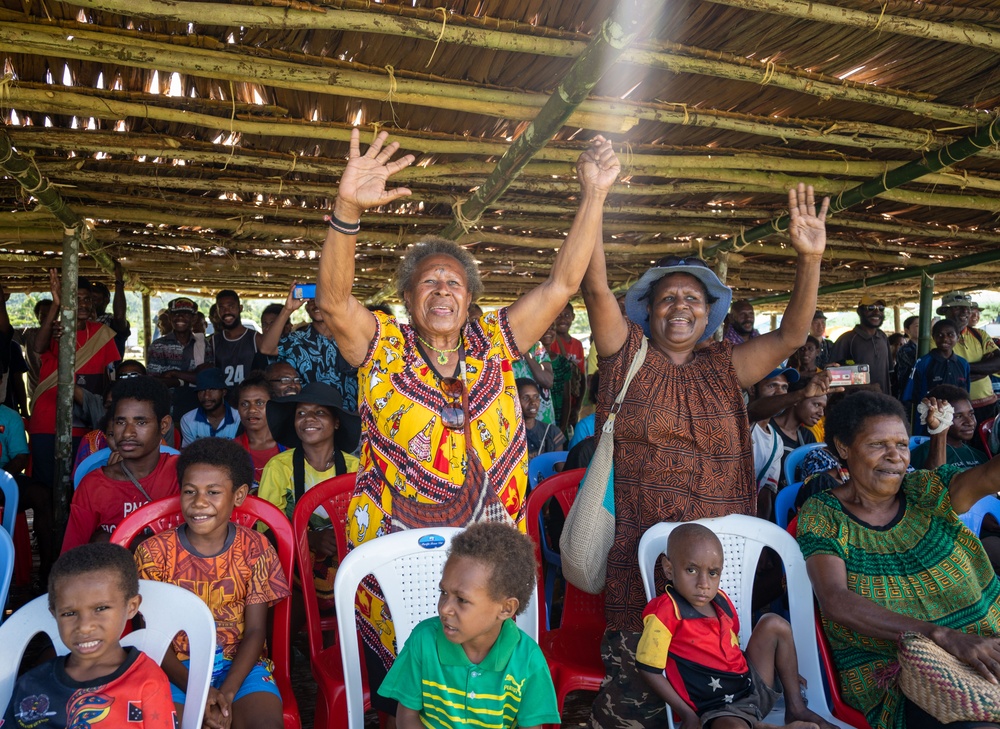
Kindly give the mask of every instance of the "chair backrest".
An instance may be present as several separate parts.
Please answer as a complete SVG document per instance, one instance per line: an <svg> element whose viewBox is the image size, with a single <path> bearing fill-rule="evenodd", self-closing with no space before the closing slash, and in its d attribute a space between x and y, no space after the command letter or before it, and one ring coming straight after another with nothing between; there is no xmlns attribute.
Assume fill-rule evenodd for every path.
<svg viewBox="0 0 1000 729"><path fill-rule="evenodd" d="M782 528L786 528L790 517L790 514L795 511L795 500L802 485L801 481L792 483L779 491L775 500L775 520L778 526Z"/></svg>
<svg viewBox="0 0 1000 729"><path fill-rule="evenodd" d="M990 439L993 427L995 422L995 418L989 418L981 423L978 430L980 439L988 458L992 459L994 454L993 453L990 446Z"/></svg>
<svg viewBox="0 0 1000 729"><path fill-rule="evenodd" d="M581 481L586 472L585 467L559 473L547 479L527 495L525 516L528 533L535 545L536 559L538 566L538 582L542 583L542 559L546 536L540 522L541 512L546 502L554 498L564 514L568 514L578 492ZM547 607L544 600L538 600L539 626L547 625L546 616ZM565 610L573 611L574 607L570 605L570 583L567 582L567 592L563 601L563 619L567 618ZM574 596L596 597L580 591L574 587ZM579 606L584 609L588 606Z"/></svg>
<svg viewBox="0 0 1000 729"><path fill-rule="evenodd" d="M787 455L783 465L785 477L785 484L791 484L801 479L796 478L796 471L808 453L817 449L826 447L825 443L820 442L800 446Z"/></svg>
<svg viewBox="0 0 1000 729"><path fill-rule="evenodd" d="M339 636L347 701L348 729L362 729L364 725L364 708L358 635L355 622L348 617L354 615L357 590L363 578L370 574L378 581L392 617L397 649L401 651L413 628L421 621L437 614L440 578L451 539L463 529L448 527L400 531L374 539L353 549L338 567L334 587ZM527 608L517 619L517 625L536 642L538 634L537 607L538 591L537 585Z"/></svg>
<svg viewBox="0 0 1000 729"><path fill-rule="evenodd" d="M775 524L755 517L740 515L730 515L725 517L697 520L718 536L723 546L724 562L721 587L733 601L740 619L740 643L745 646L751 634L753 582L759 558L764 547L770 547L780 556L785 572L789 602L790 620L799 662L799 673L807 680L809 708L824 716L829 714L815 634L815 611L811 584L799 546L793 537ZM638 550L639 564L647 599L652 599L655 593L655 572L660 555L665 553L668 535L679 523L663 523L652 526L641 538Z"/></svg>
<svg viewBox="0 0 1000 729"><path fill-rule="evenodd" d="M191 660L186 691L186 704L181 729L200 729L208 693L215 656L215 622L210 610L195 594L172 584L140 580L139 587L143 600L139 610L145 620L145 627L130 633L121 640L122 646L136 646L159 664L175 635L183 630L190 640ZM7 706L11 698L19 666L28 643L37 633L47 633L58 655L65 655L70 652L60 639L55 619L49 611L47 595L42 595L17 610L0 628L0 644L5 647L0 653L0 706Z"/></svg>
<svg viewBox="0 0 1000 729"><path fill-rule="evenodd" d="M568 451L555 451L544 453L536 456L529 461L528 468L528 473L529 487L533 489L543 480L551 476L556 473L555 466L560 463L565 463L568 453Z"/></svg>
<svg viewBox="0 0 1000 729"><path fill-rule="evenodd" d="M18 505L19 495L17 483L13 476L4 470L0 470L0 489L4 496L2 527L8 535L13 536L15 523L18 511Z"/></svg>
<svg viewBox="0 0 1000 729"><path fill-rule="evenodd" d="M111 454L111 448L103 448L86 457L77 467L73 475L74 489L78 488L79 484L86 475L100 467L107 465ZM173 455L180 455L177 449L161 444L160 447L160 453L165 453Z"/></svg>
<svg viewBox="0 0 1000 729"><path fill-rule="evenodd" d="M7 597L13 574L15 558L15 549L11 535L5 529L0 529L0 621L3 621L3 615Z"/></svg>
<svg viewBox="0 0 1000 729"><path fill-rule="evenodd" d="M234 512L230 520L251 529L259 521L265 524L275 537L279 561L290 585L294 571L295 550L292 528L285 514L269 502L254 496L248 496ZM179 495L147 504L131 514L112 533L111 542L127 547L148 526L155 534L177 526L183 522ZM286 685L290 685L291 655L290 635L291 617L291 599L284 599L274 606L272 630L273 644L268 646L275 672L283 674L287 681Z"/></svg>
<svg viewBox="0 0 1000 729"><path fill-rule="evenodd" d="M338 563L343 561L347 554L346 523L347 512L356 483L356 473L348 473L325 480L307 490L296 502L292 520L293 538L300 575L307 576L312 574L313 558L308 542L308 526L310 518L319 506L323 507L331 521L337 541ZM303 579L300 586L302 590L311 660L315 661L320 652L324 649L322 632L335 629L336 619L325 620L321 617L315 591L315 586L312 579Z"/></svg>
<svg viewBox="0 0 1000 729"><path fill-rule="evenodd" d="M959 515L960 519L970 531L979 536L982 528L982 523L985 516L989 514L992 515L1000 522L1000 499L993 495L988 495L977 501L969 511L963 514Z"/></svg>
<svg viewBox="0 0 1000 729"><path fill-rule="evenodd" d="M911 451L930 440L930 436L911 436L909 440L909 448Z"/></svg>

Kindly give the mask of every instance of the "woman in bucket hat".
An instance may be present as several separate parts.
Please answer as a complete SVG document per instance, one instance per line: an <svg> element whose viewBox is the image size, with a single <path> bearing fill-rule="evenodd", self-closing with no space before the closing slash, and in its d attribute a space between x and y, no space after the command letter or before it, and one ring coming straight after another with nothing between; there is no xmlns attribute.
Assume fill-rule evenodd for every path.
<svg viewBox="0 0 1000 729"><path fill-rule="evenodd" d="M756 494L748 419L742 391L762 379L805 342L816 305L821 261L826 242L825 219L829 201L824 199L817 214L813 189L801 185L789 191L790 239L798 255L795 282L780 328L737 346L725 341L704 345L723 322L733 294L700 258L662 258L628 291L624 318L608 285L603 248L596 248L582 286L599 358L601 378L596 426L599 432L644 336L650 340L645 361L633 380L615 421L614 452L615 539L608 557L605 600L607 625L602 651L608 673L589 720L593 727L651 727L664 725L664 704L644 690L633 661L646 601L635 555L642 532L660 521L684 521L733 513L756 514Z"/></svg>
<svg viewBox="0 0 1000 729"><path fill-rule="evenodd" d="M291 519L296 501L306 491L320 483L335 476L358 471L358 459L351 454L358 446L361 430L360 416L344 409L341 394L330 385L313 381L296 394L272 399L266 405L268 425L276 442L289 449L273 457L264 468L257 495L277 506ZM333 585L337 563L335 527L321 506L310 519L308 537L310 548L314 555L314 582L321 610L333 610Z"/></svg>

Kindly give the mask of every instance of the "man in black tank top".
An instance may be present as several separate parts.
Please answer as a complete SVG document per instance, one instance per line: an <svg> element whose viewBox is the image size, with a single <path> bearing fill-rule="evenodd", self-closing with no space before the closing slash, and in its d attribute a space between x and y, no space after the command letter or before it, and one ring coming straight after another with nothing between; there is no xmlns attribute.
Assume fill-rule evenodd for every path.
<svg viewBox="0 0 1000 729"><path fill-rule="evenodd" d="M221 290L216 297L216 303L221 326L213 335L215 358L215 364L223 373L227 387L231 389L245 378L251 370L254 357L258 350L262 335L245 327L241 320L242 307L238 294L232 290Z"/></svg>

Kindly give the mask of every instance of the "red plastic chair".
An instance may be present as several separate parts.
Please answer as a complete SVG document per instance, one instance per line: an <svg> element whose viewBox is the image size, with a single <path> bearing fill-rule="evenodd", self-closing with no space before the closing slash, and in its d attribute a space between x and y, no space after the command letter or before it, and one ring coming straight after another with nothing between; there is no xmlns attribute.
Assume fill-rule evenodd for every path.
<svg viewBox="0 0 1000 729"><path fill-rule="evenodd" d="M995 418L990 418L981 423L978 430L980 439L983 445L984 450L987 456L991 459L994 457L989 444L991 433L995 422Z"/></svg>
<svg viewBox="0 0 1000 729"><path fill-rule="evenodd" d="M282 697L283 720L285 729L300 729L302 725L291 682L291 645L290 636L291 614L291 599L287 598L273 607L272 640L269 650L274 666L273 677ZM295 553L292 527L284 513L268 502L253 496L248 496L242 505L234 510L231 521L251 529L259 521L264 523L276 537L278 558L286 577L291 581L294 569ZM148 504L128 516L112 533L111 542L127 547L148 526L155 534L177 526L184 521L180 508L180 496L175 496Z"/></svg>
<svg viewBox="0 0 1000 729"><path fill-rule="evenodd" d="M336 617L321 618L312 576L313 558L307 539L309 519L318 507L322 506L330 517L337 538L338 562L342 561L347 553L346 519L348 507L355 488L356 474L351 473L328 479L307 490L296 502L292 523L296 551L301 577L301 587L306 618L312 673L318 685L315 725L319 727L347 726L347 702L340 648L337 644L327 647L323 646L323 632L337 629ZM370 696L366 684L364 688L365 709L370 708ZM365 684L366 672L362 671L362 678Z"/></svg>
<svg viewBox="0 0 1000 729"><path fill-rule="evenodd" d="M601 658L600 645L605 631L604 594L594 595L584 592L567 582L563 603L563 611L559 627L542 633L542 626L546 625L545 600L538 600L540 634L539 643L547 659L557 696L559 710L562 711L565 698L572 690L598 690L605 676L605 669ZM577 493L580 482L586 470L581 468L556 474L545 479L529 493L526 504L526 519L528 535L534 540L539 583L543 585L539 515L544 505L552 497L567 515Z"/></svg>

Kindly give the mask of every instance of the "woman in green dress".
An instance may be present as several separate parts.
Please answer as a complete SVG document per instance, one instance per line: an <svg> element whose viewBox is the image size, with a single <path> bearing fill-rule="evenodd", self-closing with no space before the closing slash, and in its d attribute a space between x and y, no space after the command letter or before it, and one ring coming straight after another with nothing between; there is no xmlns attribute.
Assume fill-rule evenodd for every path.
<svg viewBox="0 0 1000 729"><path fill-rule="evenodd" d="M1000 490L1000 459L966 471L950 466L906 473L910 458L905 413L898 401L884 394L864 391L848 395L827 413L826 440L851 474L846 484L810 497L804 504L798 520L798 538L821 610L823 623L840 675L840 690L848 703L864 712L873 729L930 729L943 726L906 699L896 685L884 688L878 677L891 675L896 659L898 635L909 631L921 633L989 679L1000 680L1000 676L1000 584L980 542L957 518L983 497ZM939 425L936 400L927 421L932 430ZM999 727L978 722L951 726Z"/></svg>

